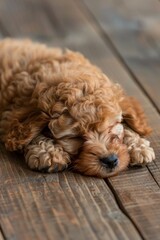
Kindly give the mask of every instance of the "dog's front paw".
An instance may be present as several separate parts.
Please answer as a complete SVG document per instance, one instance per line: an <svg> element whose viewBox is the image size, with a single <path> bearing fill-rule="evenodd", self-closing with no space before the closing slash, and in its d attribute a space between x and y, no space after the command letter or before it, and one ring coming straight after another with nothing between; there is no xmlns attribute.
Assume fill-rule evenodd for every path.
<svg viewBox="0 0 160 240"><path fill-rule="evenodd" d="M130 164L131 166L140 165L145 165L151 162L155 159L155 154L153 148L150 147L150 145L149 141L146 140L141 138L141 140L138 145L134 146L130 149L130 158L131 156Z"/></svg>
<svg viewBox="0 0 160 240"><path fill-rule="evenodd" d="M67 168L69 163L70 163L70 158L68 154L69 153L64 152L61 146L54 144L56 145L54 145L52 140L44 141L42 140L37 143L38 142L34 142L26 147L25 152L25 157L26 161L30 168L36 170L44 172L50 172L48 173L62 171Z"/></svg>

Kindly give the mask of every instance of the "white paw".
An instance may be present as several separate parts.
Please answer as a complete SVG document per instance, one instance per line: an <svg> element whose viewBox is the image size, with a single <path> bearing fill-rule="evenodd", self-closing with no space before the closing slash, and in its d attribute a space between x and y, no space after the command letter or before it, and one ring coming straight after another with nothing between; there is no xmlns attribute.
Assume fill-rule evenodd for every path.
<svg viewBox="0 0 160 240"><path fill-rule="evenodd" d="M130 164L131 166L138 165L145 165L151 162L155 159L155 154L153 148L150 147L149 145L150 145L148 141L146 140L145 144L143 144L137 147L133 147L131 151L130 150L130 155L131 159Z"/></svg>

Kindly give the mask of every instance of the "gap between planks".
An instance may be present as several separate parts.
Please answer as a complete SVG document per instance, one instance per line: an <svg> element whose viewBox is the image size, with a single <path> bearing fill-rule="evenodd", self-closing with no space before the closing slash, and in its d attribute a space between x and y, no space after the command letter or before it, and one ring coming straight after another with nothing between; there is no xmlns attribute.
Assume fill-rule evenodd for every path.
<svg viewBox="0 0 160 240"><path fill-rule="evenodd" d="M157 17L159 6L156 1L147 0L146 4L144 0L140 2L136 1L132 8L125 0L123 2L124 6L118 5L116 1L102 0L101 5L96 6L97 2L93 0L92 6L88 0L82 0L83 4L91 16L102 37L107 40L119 58L122 63L133 77L141 89L148 97L158 112L160 112L160 106L159 101L160 99L158 89L160 86L157 82L158 82L159 70L160 59L158 54L159 50L160 31L158 27L159 18ZM103 15L109 7L113 13L115 21L111 17L107 15ZM136 14L131 16L125 11L121 11L126 5L130 11L135 12L136 10ZM134 50L136 56L130 57ZM121 22L122 21L125 27L122 29ZM132 27L128 24L135 26L136 32ZM126 44L131 41L131 38L134 43ZM151 33L151 25L154 30ZM154 81L154 86L152 83L152 78ZM103 3L104 7L100 8ZM141 26L138 29L137 25ZM137 31L140 31L138 36ZM124 37L122 39L122 32ZM154 73L157 71L157 74ZM104 11L104 13L100 12ZM121 24L119 25L119 21ZM138 67L137 62L139 65Z"/></svg>
<svg viewBox="0 0 160 240"><path fill-rule="evenodd" d="M143 93L149 100L152 105L156 110L159 114L160 113L160 109L159 108L150 95L144 87L142 83L138 80L138 78L126 62L123 57L119 52L117 48L113 42L111 38L107 33L107 32L102 29L101 25L92 12L89 8L87 4L85 4L84 0L79 1L77 0L76 0L79 5L81 5L81 8L84 13L86 17L92 25L95 30L99 36L103 39L105 44L110 48L112 52L119 61L128 74L141 90ZM92 22L91 20L92 18Z"/></svg>

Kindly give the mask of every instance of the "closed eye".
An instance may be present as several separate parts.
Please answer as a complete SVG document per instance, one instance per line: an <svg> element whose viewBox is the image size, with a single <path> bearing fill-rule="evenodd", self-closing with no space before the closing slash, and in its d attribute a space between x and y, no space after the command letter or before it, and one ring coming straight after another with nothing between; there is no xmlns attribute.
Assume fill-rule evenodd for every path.
<svg viewBox="0 0 160 240"><path fill-rule="evenodd" d="M113 134L111 137L110 141L113 142L113 141L116 142L114 141L119 142L120 140L120 139L117 135Z"/></svg>

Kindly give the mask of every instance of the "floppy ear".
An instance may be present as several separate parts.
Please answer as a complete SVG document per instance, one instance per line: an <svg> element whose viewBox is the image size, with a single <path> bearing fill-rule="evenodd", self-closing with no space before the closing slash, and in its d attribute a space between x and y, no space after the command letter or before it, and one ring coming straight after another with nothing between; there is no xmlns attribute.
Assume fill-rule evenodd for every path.
<svg viewBox="0 0 160 240"><path fill-rule="evenodd" d="M143 110L140 104L135 98L127 96L125 96L123 100L120 104L121 108L122 108L123 116L124 121L126 122L128 126L136 132L144 136L150 133L152 130L149 126L147 120L147 119Z"/></svg>
<svg viewBox="0 0 160 240"><path fill-rule="evenodd" d="M6 148L11 151L16 151L14 150L22 149L25 145L29 144L31 140L39 134L49 120L48 119L49 117L44 113L38 110L34 110L34 109L30 107L26 108L28 109L24 108L15 109L10 112L9 111L9 116L3 121L4 135L3 133L2 139L5 144Z"/></svg>

